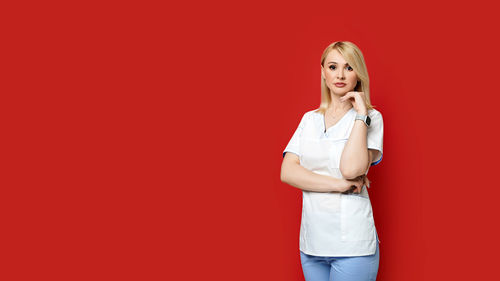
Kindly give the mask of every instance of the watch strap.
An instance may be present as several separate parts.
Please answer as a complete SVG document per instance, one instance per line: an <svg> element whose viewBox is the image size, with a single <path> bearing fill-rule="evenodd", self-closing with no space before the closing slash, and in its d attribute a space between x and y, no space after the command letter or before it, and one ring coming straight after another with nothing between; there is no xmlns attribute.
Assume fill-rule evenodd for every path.
<svg viewBox="0 0 500 281"><path fill-rule="evenodd" d="M371 120L369 116L367 115L365 115L357 113L355 119L356 120L362 120L365 124L365 125L369 127L371 122Z"/></svg>

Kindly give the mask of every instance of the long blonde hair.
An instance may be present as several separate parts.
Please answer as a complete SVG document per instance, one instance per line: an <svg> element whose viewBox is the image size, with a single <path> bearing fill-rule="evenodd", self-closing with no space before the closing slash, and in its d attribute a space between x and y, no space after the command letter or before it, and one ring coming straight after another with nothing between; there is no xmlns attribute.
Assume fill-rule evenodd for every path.
<svg viewBox="0 0 500 281"><path fill-rule="evenodd" d="M321 57L321 66L324 67L324 63L327 56L331 51L336 50L341 54L346 61L353 69L357 76L358 82L353 91L364 92L366 99L366 107L368 111L374 108L371 103L370 99L369 80L368 72L366 66L363 55L359 48L354 43L347 41L338 41L329 45L324 51ZM321 76L321 100L319 108L314 111L324 114L326 110L331 102L330 90L327 86L325 81Z"/></svg>

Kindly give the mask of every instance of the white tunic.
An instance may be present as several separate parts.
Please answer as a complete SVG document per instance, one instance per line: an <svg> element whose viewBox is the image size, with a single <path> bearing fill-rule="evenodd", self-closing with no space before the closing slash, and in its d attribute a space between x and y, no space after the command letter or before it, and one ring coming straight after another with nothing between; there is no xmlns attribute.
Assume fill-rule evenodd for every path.
<svg viewBox="0 0 500 281"><path fill-rule="evenodd" d="M371 204L367 188L364 186L360 194L344 194L337 192L321 192L303 191L303 204L300 231L300 250L306 254L320 256L354 256L371 255L375 253L378 238L375 227ZM283 158L286 152L292 152L299 156L301 165L312 172L337 178L343 178L339 168L341 154L354 125L356 112L352 107L339 121L325 132L325 126L324 115L313 110L306 112L303 116L294 134L283 152ZM383 120L380 111L373 109L367 112L371 119L371 123L367 130L367 148L381 151L378 158L373 160L370 166L378 164L382 159L383 143Z"/></svg>

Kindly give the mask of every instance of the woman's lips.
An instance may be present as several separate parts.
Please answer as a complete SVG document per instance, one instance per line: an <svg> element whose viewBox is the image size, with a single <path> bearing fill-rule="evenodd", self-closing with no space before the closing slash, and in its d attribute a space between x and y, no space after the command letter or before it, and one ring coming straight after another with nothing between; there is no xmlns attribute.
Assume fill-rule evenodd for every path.
<svg viewBox="0 0 500 281"><path fill-rule="evenodd" d="M343 87L347 84L341 83L335 83L334 85L337 87Z"/></svg>

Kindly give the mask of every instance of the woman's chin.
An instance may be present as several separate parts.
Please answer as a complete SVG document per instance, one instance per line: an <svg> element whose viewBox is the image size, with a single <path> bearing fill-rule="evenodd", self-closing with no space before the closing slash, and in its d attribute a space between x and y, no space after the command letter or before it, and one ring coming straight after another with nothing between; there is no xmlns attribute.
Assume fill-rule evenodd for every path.
<svg viewBox="0 0 500 281"><path fill-rule="evenodd" d="M332 91L331 92L335 95L336 95L340 97L343 96L349 92L353 90L340 90L336 89Z"/></svg>

